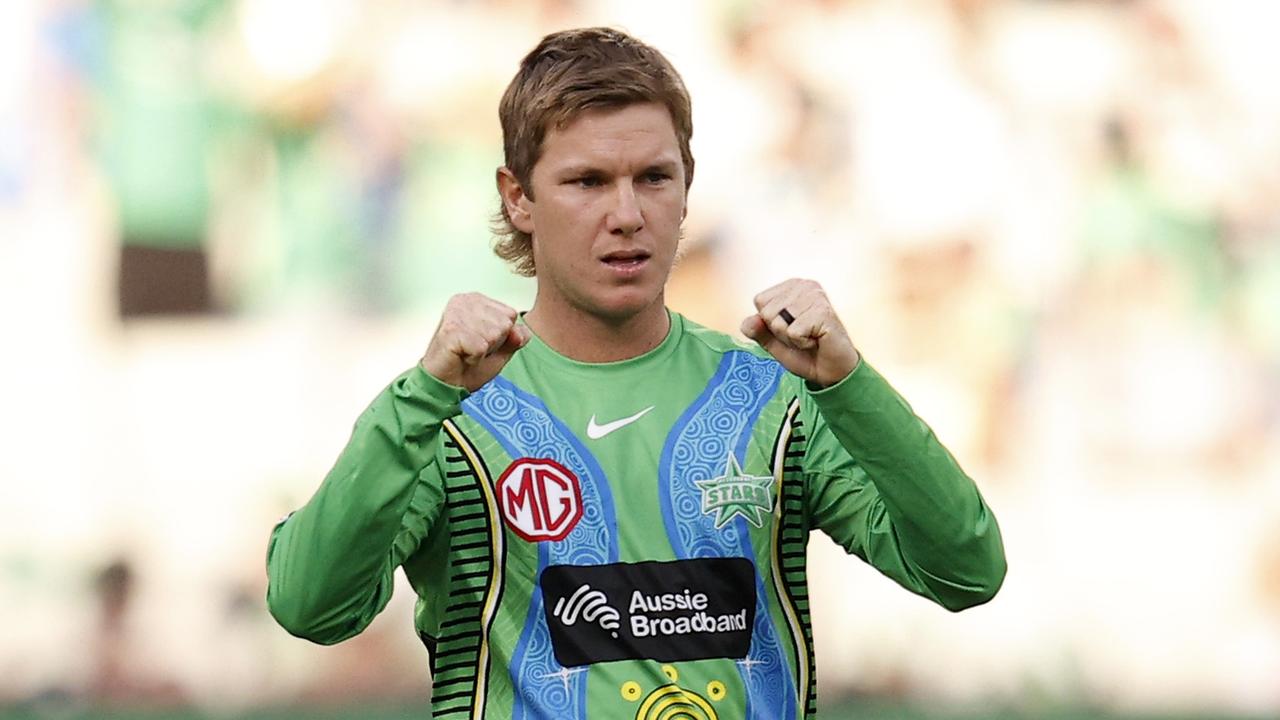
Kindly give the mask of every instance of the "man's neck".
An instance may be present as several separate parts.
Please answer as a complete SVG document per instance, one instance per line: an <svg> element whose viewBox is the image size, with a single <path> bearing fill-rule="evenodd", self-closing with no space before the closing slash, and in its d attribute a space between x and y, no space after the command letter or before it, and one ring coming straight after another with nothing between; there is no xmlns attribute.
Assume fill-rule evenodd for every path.
<svg viewBox="0 0 1280 720"><path fill-rule="evenodd" d="M543 342L558 353L579 362L598 363L621 361L642 355L661 344L670 330L670 317L660 296L653 305L632 317L621 319L603 318L571 308L553 310L549 305L535 301L533 308L524 315L524 321Z"/></svg>

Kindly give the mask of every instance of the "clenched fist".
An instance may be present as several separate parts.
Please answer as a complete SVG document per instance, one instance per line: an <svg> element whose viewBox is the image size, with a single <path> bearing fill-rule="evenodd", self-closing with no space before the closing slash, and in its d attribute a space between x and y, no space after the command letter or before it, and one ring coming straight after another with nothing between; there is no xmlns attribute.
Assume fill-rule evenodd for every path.
<svg viewBox="0 0 1280 720"><path fill-rule="evenodd" d="M467 293L453 296L446 305L439 324L420 363L424 370L441 381L474 392L498 374L515 353L529 341L532 332L526 327L517 324L517 310L479 293Z"/></svg>
<svg viewBox="0 0 1280 720"><path fill-rule="evenodd" d="M762 292L753 299L758 312L744 319L740 331L757 342L789 371L819 386L826 387L837 383L853 371L859 362L860 356L820 285L812 280L790 279Z"/></svg>

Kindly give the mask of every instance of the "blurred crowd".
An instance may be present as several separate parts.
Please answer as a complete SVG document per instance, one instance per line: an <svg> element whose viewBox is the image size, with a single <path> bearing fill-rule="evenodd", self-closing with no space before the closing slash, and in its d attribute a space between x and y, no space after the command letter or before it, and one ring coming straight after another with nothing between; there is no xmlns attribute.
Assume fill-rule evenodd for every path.
<svg viewBox="0 0 1280 720"><path fill-rule="evenodd" d="M823 282L867 358L889 377L977 479L1004 525L1011 575L994 604L956 617L916 602L816 541L812 547L822 693L959 701L1280 711L1280 285L1280 5L1242 0L710 0L703 2L608 0L36 0L0 4L0 316L7 331L0 481L0 701L230 705L427 695L426 657L410 633L407 587L364 637L324 650L288 638L264 615L261 559L272 520L310 496L365 398L417 356L446 297L474 289L526 307L532 290L488 252L502 149L496 103L521 58L546 31L592 23L621 27L663 50L683 74L693 97L695 173L683 251L668 303L701 322L731 332L758 291L792 275Z"/></svg>

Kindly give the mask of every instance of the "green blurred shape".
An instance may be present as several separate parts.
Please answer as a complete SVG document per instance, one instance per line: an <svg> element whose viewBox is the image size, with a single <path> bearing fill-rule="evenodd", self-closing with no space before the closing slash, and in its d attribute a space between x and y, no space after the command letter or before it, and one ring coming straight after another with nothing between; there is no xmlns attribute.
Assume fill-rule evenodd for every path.
<svg viewBox="0 0 1280 720"><path fill-rule="evenodd" d="M125 243L168 248L197 248L202 245L209 208L208 154L214 130L216 109L206 78L205 30L226 0L169 0L165 2L140 2L136 0L98 0L96 7L103 31L102 64L97 69L96 144L108 183L115 200Z"/></svg>
<svg viewBox="0 0 1280 720"><path fill-rule="evenodd" d="M479 142L454 141L449 143L426 141L416 144L407 157L404 206L397 231L397 263L393 282L400 306L411 310L438 308L453 294L472 291L484 293L520 309L527 309L533 298L533 281L515 275L492 251L492 221L500 207L494 174L501 161L499 150Z"/></svg>

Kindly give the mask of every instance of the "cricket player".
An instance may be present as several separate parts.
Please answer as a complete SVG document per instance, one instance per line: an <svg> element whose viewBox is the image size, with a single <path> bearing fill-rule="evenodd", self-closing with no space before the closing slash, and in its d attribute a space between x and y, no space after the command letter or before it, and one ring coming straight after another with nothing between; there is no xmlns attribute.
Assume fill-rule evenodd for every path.
<svg viewBox="0 0 1280 720"><path fill-rule="evenodd" d="M574 720L584 718L803 718L815 713L814 653L806 580L806 541L815 528L910 591L956 611L991 600L1007 569L998 523L975 485L926 425L860 354L818 283L793 278L761 291L740 328L750 343L696 325L663 303L694 172L690 99L678 73L658 51L621 32L594 27L550 34L525 57L499 105L506 158L496 177L506 231L495 250L538 284L534 304L525 312L474 292L450 299L420 361L389 384L357 420L350 441L313 497L274 529L268 550L269 608L284 629L326 645L357 635L386 606L400 567L417 594L416 629L430 652L433 717Z"/></svg>

